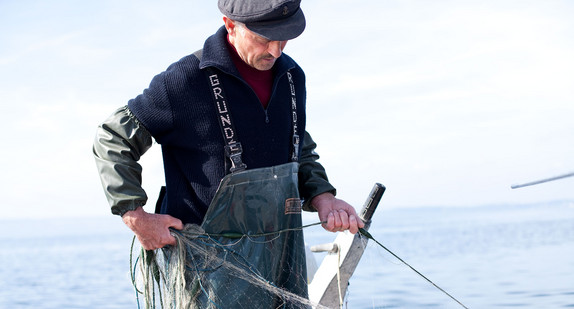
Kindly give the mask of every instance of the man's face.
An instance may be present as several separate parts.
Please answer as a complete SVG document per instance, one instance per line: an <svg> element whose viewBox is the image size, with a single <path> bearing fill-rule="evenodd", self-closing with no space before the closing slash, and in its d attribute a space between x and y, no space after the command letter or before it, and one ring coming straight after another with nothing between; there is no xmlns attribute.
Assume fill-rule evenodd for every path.
<svg viewBox="0 0 574 309"><path fill-rule="evenodd" d="M250 66L264 72L272 68L277 58L281 56L282 52L286 45L287 41L270 41L256 34L245 27L236 25L228 19L226 20L226 26L228 30L230 43L235 47L242 60Z"/></svg>

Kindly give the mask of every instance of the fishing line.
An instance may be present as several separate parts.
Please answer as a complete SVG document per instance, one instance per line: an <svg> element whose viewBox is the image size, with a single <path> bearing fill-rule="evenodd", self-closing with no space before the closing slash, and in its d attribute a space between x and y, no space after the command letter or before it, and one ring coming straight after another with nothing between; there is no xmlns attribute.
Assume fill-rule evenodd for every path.
<svg viewBox="0 0 574 309"><path fill-rule="evenodd" d="M417 270L402 259L375 239L374 238L369 232L362 228L359 228L359 233L367 238L372 240L382 248L388 252L392 255L402 263L407 266L416 273L435 287L441 291L446 295L463 307L463 308L468 309L464 304L444 290Z"/></svg>
<svg viewBox="0 0 574 309"><path fill-rule="evenodd" d="M187 237L191 236L200 237L206 237L210 239L220 237L225 237L233 239L238 239L246 237L249 238L255 238L265 236L277 235L283 233L295 230L301 230L310 227L327 223L325 222L318 222L302 226L300 227L287 229L265 233L253 234L229 233L218 234L200 233L187 233ZM464 308L469 309L464 304L440 287L413 267L390 250L374 238L369 232L362 228L359 228L359 233L363 236L373 241L378 245L385 250L402 263L407 266L417 274ZM130 255L130 272L132 276L132 283L136 291L136 298L138 299L138 308L139 306L139 298L137 294L144 294L136 287L135 272L135 265L132 264L132 258L135 240L135 235L132 243ZM183 236L178 230L171 230L176 234ZM137 258L135 264L139 263Z"/></svg>
<svg viewBox="0 0 574 309"><path fill-rule="evenodd" d="M310 227L326 223L328 222L317 222L311 224L300 226L302 227L290 228L271 232L255 234L251 234L231 233L233 232L218 234L211 234L207 233L199 234L200 233L194 235L198 236L219 237L224 237L233 239L246 237L251 238L255 238L276 235L287 232L292 231L296 231L304 229Z"/></svg>

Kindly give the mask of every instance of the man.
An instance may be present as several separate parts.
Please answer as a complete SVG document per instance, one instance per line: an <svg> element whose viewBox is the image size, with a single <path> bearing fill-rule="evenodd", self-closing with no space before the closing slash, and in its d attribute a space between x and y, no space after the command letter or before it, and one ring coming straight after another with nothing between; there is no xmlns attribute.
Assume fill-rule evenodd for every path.
<svg viewBox="0 0 574 309"><path fill-rule="evenodd" d="M301 227L301 197L304 210L316 211L325 229L332 232L348 230L355 234L364 225L351 205L334 197L335 189L330 184L314 150L316 145L305 130L305 79L303 71L292 59L283 53L287 41L299 36L305 28L305 19L298 0L219 0L218 6L223 14L224 26L206 40L202 50L183 58L155 77L146 90L112 115L99 127L93 149L103 186L113 213L121 216L126 225L134 232L144 249L153 250L177 243L169 229L182 230L185 224L200 224L206 232L216 234L230 232L255 235ZM148 213L142 209L148 198L141 186L141 167L137 162L152 144L152 138L162 145L166 187L158 203L157 213ZM302 289L301 274L295 279L281 279L285 274L272 274L263 269L259 269L269 281L306 298L306 285ZM277 238L274 248L288 248L288 252L302 252L302 233ZM297 270L304 273L304 261L296 258L286 263L298 264ZM252 263L256 264L267 258L245 256ZM278 268L283 259L260 267ZM293 289L286 281L297 281ZM284 249L274 253L283 254Z"/></svg>

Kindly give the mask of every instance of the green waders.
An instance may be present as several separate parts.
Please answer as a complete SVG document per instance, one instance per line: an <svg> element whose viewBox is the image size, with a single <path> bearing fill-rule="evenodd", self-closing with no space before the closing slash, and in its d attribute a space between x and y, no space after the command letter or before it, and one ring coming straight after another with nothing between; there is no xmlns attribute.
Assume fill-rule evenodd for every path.
<svg viewBox="0 0 574 309"><path fill-rule="evenodd" d="M220 236L215 239L226 249L218 252L218 258L227 263L236 263L249 274L248 278L256 278L258 282L252 282L244 279L244 274L235 273L228 267L222 267L210 271L205 275L203 284L204 290L196 299L202 308L301 308L302 304L297 301L293 302L285 292L273 288L280 288L307 300L306 266L303 233L301 227L301 206L297 184L298 163L288 163L278 166L244 171L228 175L223 179L201 226L209 234L221 234L266 235L262 236L235 238ZM267 287L258 284L268 283Z"/></svg>

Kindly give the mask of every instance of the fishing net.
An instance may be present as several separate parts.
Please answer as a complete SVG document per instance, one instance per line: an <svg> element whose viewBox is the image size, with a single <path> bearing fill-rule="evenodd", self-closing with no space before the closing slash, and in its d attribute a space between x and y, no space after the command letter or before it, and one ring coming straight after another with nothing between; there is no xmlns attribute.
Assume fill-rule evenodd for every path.
<svg viewBox="0 0 574 309"><path fill-rule="evenodd" d="M306 296L307 286L278 286L268 279L269 275L245 259L240 251L246 247L252 250L271 250L271 252L278 252L273 246L276 239L284 236L287 231L282 231L253 236L233 234L221 235L209 235L198 225L186 225L185 229L172 232L177 241L177 245L151 251L142 250L133 267L132 279L137 292L142 296L145 308L179 309L186 308L327 308L310 302ZM287 265L277 271L284 275L293 276L302 275L291 272L300 270L300 265ZM138 307L141 300L138 296ZM259 254L252 251L251 254Z"/></svg>

